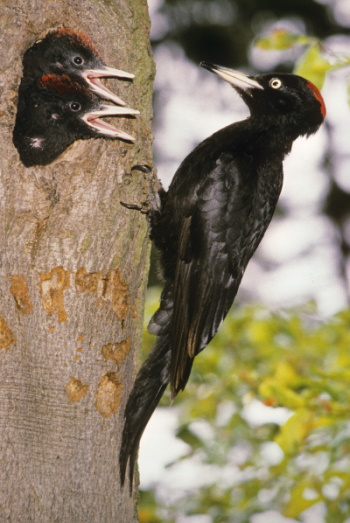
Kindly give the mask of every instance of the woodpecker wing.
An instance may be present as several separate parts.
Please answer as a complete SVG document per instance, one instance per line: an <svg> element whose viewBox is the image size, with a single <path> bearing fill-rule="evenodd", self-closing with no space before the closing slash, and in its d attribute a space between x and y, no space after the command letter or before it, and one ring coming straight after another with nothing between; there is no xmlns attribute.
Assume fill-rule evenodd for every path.
<svg viewBox="0 0 350 523"><path fill-rule="evenodd" d="M206 346L216 333L231 306L238 289L246 265L255 247L242 265L239 254L251 222L250 212L253 189L248 182L244 187L240 179L240 170L236 167L233 157L229 163L225 154L225 162L218 161L215 169L209 174L197 193L197 199L191 213L183 219L181 229L173 290L174 301L171 325L171 384L173 395L185 387L190 373L194 357ZM230 253L228 250L228 244L237 246Z"/></svg>

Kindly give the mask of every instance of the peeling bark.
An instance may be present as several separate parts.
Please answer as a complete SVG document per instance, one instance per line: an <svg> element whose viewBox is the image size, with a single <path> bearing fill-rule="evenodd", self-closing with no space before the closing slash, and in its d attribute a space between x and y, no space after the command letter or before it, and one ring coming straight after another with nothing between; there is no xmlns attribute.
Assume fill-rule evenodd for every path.
<svg viewBox="0 0 350 523"><path fill-rule="evenodd" d="M125 209L119 202L141 203L147 200L154 179L150 175L131 168L136 165L152 165L151 140L151 96L154 68L149 43L149 23L146 0L19 0L12 4L1 0L0 5L1 86L0 119L1 131L0 180L0 521L70 522L132 522L137 520L133 499L129 497L129 489L119 490L118 454L123 423L123 409L133 381L135 349L140 346L145 287L147 278L149 246L145 215ZM142 112L137 119L120 118L117 126L137 138L135 144L100 139L77 142L54 163L46 167L25 168L20 162L12 141L22 57L25 50L50 29L61 26L70 27L89 35L108 65L134 73L135 81L108 80L109 87L132 107Z"/></svg>

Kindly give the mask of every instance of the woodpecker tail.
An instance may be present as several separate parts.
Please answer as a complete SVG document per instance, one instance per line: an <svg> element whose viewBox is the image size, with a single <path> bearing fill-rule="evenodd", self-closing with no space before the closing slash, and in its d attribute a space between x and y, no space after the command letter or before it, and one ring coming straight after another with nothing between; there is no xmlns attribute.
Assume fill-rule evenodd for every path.
<svg viewBox="0 0 350 523"><path fill-rule="evenodd" d="M129 482L130 492L132 491L134 470L138 452L139 443L144 430L148 422L159 402L170 380L170 362L171 358L169 342L169 336L167 333L159 336L156 343L145 362L143 364L138 374L126 406L124 415L125 419L125 423L122 438L122 442L119 460L121 485L124 485L127 466L129 462Z"/></svg>

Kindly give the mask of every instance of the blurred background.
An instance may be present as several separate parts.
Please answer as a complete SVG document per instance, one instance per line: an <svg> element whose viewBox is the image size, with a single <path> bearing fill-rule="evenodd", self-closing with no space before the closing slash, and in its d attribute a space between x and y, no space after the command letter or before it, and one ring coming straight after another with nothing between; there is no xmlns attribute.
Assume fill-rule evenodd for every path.
<svg viewBox="0 0 350 523"><path fill-rule="evenodd" d="M298 139L284 165L285 180L277 211L262 242L247 269L230 318L225 323L221 333L196 361L188 391L179 397L172 408L158 408L142 439L140 452L141 498L140 522L213 523L281 523L300 521L307 523L342 523L350 521L350 477L329 481L330 462L329 449L336 438L350 447L350 428L347 422L350 400L347 395L349 375L325 375L334 363L347 369L350 340L346 334L350 318L334 316L348 307L350 294L350 156L349 67L336 67L327 74L322 90L327 108L327 122L314 137ZM203 60L254 74L273 71L292 72L305 54L306 46L298 45L285 49L268 50L255 45L258 39L280 31L319 39L322 51L329 64L350 63L350 1L343 0L148 0L152 25L151 38L157 70L154 95L154 162L165 189L183 159L201 141L220 128L249 116L244 103L229 85L198 65ZM329 442L325 458L318 447L300 447L309 440L301 438L287 460L292 445L277 436L296 413L301 424L287 430L300 432L305 425L305 407L315 419L315 405L336 400L343 401L342 427L321 437ZM159 296L156 257L153 253L147 316L156 308ZM282 384L300 398L307 391L307 404L299 405L297 398L275 392ZM307 313L307 327L301 326L300 315L285 318L291 307ZM272 395L261 388L274 372L278 383ZM318 369L302 386L297 375L314 366ZM274 318L257 309L242 310L239 306L262 303ZM233 489L241 485L242 499L234 500ZM291 361L289 355L299 349L298 361ZM154 342L146 335L146 354ZM281 364L281 347L289 352ZM232 355L232 339L235 340L236 355ZM225 441L218 450L214 440ZM231 359L227 360L219 355L228 353ZM234 384L232 375L241 376ZM189 455L192 459L183 461L183 455ZM177 462L175 466L165 467L171 462ZM167 396L163 405L170 405ZM321 486L315 486L322 476Z"/></svg>
<svg viewBox="0 0 350 523"><path fill-rule="evenodd" d="M291 72L306 49L300 45L285 51L260 50L254 46L256 39L278 29L284 29L292 33L318 37L331 60L350 55L350 5L348 0L251 0L247 1L221 0L149 0L152 26L152 42L157 69L154 100L154 161L160 178L165 186L169 184L177 168L188 153L201 141L222 127L247 116L247 110L240 98L228 84L198 66L202 60L253 73L277 71ZM345 306L349 299L350 191L350 118L348 107L348 93L349 69L344 68L329 75L322 91L327 105L327 124L311 139L298 139L285 163L285 181L277 213L260 247L249 265L237 299L244 302L261 302L277 307L294 305L315 299L321 314L331 314Z"/></svg>

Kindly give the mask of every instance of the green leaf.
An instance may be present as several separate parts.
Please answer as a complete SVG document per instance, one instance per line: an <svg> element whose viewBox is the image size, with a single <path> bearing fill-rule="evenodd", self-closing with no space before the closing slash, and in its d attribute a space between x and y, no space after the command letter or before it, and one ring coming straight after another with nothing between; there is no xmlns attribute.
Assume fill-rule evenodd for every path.
<svg viewBox="0 0 350 523"><path fill-rule="evenodd" d="M281 386L280 382L274 378L267 377L262 383L259 388L259 392L262 397L268 400L268 404L273 406L280 405L289 408L293 409L303 407L305 406L305 400L297 393L290 389L286 387Z"/></svg>
<svg viewBox="0 0 350 523"><path fill-rule="evenodd" d="M295 74L297 74L308 79L309 80L320 89L321 89L324 83L327 74L330 70L334 68L327 59L323 56L319 43L310 46L298 62L294 70Z"/></svg>
<svg viewBox="0 0 350 523"><path fill-rule="evenodd" d="M184 393L177 396L175 412L179 413L178 436L190 446L185 456L170 465L172 471L189 457L208 470L213 466L213 476L204 487L176 492L176 501L164 503L164 496L155 499L156 508L151 502L140 508L144 523L161 520L165 523L171 523L189 515L208 514L214 523L246 523L255 514L272 509L296 518L306 509L321 499L324 505L325 519L328 523L340 523L350 516L350 426L349 422L350 388L350 311L344 311L331 318L316 322L317 312L313 305L306 304L303 308L274 314L259 306L235 307L210 344L195 360L192 372ZM289 407L292 416L280 426L272 420L256 424L246 417L246 406L259 395L267 405ZM336 499L327 498L327 485L336 482L339 487ZM273 462L269 459L271 449L277 453ZM155 301L147 306L151 312L156 306ZM218 481L218 471L222 468L222 480Z"/></svg>
<svg viewBox="0 0 350 523"><path fill-rule="evenodd" d="M273 31L267 36L256 39L255 46L261 49L268 50L286 50L296 45L305 45L316 40L314 38L299 34L291 33L283 29L277 29Z"/></svg>
<svg viewBox="0 0 350 523"><path fill-rule="evenodd" d="M283 510L283 514L287 517L294 518L298 517L302 512L310 507L322 499L316 492L313 496L307 492L310 490L310 486L309 482L304 482L294 486L290 494L290 498L288 502L285 506Z"/></svg>
<svg viewBox="0 0 350 523"><path fill-rule="evenodd" d="M177 438L181 439L181 440L194 448L202 447L203 443L201 439L191 431L188 425L183 425L178 429L176 434Z"/></svg>
<svg viewBox="0 0 350 523"><path fill-rule="evenodd" d="M282 427L278 435L276 436L275 441L282 449L287 454L292 454L298 451L314 426L314 421L312 413L305 409L300 409L290 418L287 421Z"/></svg>

